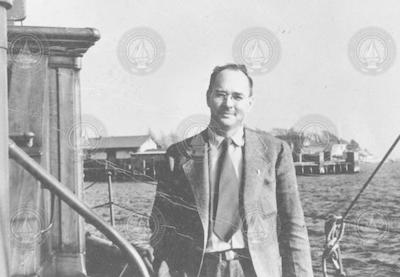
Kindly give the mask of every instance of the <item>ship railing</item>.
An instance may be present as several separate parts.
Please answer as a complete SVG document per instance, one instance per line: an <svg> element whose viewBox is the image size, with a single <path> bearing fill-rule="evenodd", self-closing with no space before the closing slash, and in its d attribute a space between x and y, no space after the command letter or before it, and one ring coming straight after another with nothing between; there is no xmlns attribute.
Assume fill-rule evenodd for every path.
<svg viewBox="0 0 400 277"><path fill-rule="evenodd" d="M102 233L112 242L117 246L118 246L126 258L129 265L133 268L137 267L143 277L150 277L149 269L146 266L144 261L134 246L127 241L122 235L98 216L84 203L78 199L76 195L43 168L26 153L20 148L10 139L9 142L9 157L15 161L39 181L43 184L44 187L53 193L74 210L88 222L98 229Z"/></svg>

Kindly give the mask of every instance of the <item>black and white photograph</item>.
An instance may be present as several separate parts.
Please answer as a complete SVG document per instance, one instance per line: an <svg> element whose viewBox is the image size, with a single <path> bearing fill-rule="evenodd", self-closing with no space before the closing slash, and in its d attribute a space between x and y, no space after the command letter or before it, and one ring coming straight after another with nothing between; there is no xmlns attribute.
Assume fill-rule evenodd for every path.
<svg viewBox="0 0 400 277"><path fill-rule="evenodd" d="M218 0L214 1L172 0L0 0L0 277L400 277L400 2L393 0L320 1L316 0Z"/></svg>

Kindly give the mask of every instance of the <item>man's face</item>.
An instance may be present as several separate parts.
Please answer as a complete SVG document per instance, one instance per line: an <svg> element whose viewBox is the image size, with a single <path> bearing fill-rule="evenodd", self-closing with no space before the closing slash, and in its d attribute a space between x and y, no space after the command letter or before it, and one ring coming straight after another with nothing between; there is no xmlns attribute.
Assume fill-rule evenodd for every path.
<svg viewBox="0 0 400 277"><path fill-rule="evenodd" d="M251 109L253 102L253 98L250 94L250 87L248 79L242 72L228 69L222 71L218 74L214 84L213 90L207 100L207 105L210 107L212 124L224 131L232 130L242 125L247 114Z"/></svg>

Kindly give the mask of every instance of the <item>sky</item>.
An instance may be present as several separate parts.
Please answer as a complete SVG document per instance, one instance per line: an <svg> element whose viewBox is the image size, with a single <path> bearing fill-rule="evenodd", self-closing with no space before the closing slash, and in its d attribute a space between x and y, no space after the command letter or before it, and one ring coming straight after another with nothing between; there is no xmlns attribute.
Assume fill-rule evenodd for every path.
<svg viewBox="0 0 400 277"><path fill-rule="evenodd" d="M255 104L246 122L251 127L267 130L319 123L337 131L338 136L348 140L354 139L377 157L382 156L399 134L400 104L400 74L399 57L395 52L400 43L400 4L399 0L385 1L362 0L346 1L288 0L210 1L175 0L169 1L119 0L112 1L94 0L29 0L27 4L27 18L23 24L34 26L90 27L100 30L101 38L84 56L81 77L82 113L89 118L94 118L103 124L107 135L135 135L146 134L150 128L157 134L179 130L192 119L202 121L209 113L205 98L210 74L214 66L235 61L233 46L243 32L251 28L261 28L269 30L269 41L274 41L274 53L278 53L275 64L263 74L253 73ZM126 34L131 33L134 28L150 29L159 35L157 46L163 58L153 71L140 75L126 69L127 57L124 62L119 58ZM367 53L372 41L378 57L386 56L390 63L377 63L377 74L369 74L361 71L349 57L349 53ZM364 39L359 30L374 30L373 26L383 30L380 35L351 47L352 37L358 42ZM394 157L400 158L400 150L396 149Z"/></svg>

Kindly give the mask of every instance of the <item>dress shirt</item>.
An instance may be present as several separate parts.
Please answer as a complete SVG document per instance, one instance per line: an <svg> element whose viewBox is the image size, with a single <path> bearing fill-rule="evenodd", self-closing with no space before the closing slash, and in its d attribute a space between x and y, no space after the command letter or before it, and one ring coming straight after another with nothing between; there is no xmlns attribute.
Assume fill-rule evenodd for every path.
<svg viewBox="0 0 400 277"><path fill-rule="evenodd" d="M238 249L245 248L245 244L243 236L242 229L238 229L233 235L230 241L226 242L220 239L212 230L214 224L210 224L207 243L206 252L212 252L223 251L231 249ZM222 148L221 144L225 137L217 135L217 134L208 127L209 147L209 166L210 188L216 188L217 181L217 163L222 153ZM232 141L232 145L228 148L229 154L232 160L236 174L237 174L239 182L242 182L243 151L244 141L244 131L243 127L238 129L238 131L231 136ZM213 205L212 201L210 201L210 207L209 212L212 213L211 205ZM243 226L241 219L240 221L239 226ZM210 214L210 221L212 218L212 214ZM210 189L210 195L213 193ZM215 210L218 207L214 207Z"/></svg>

